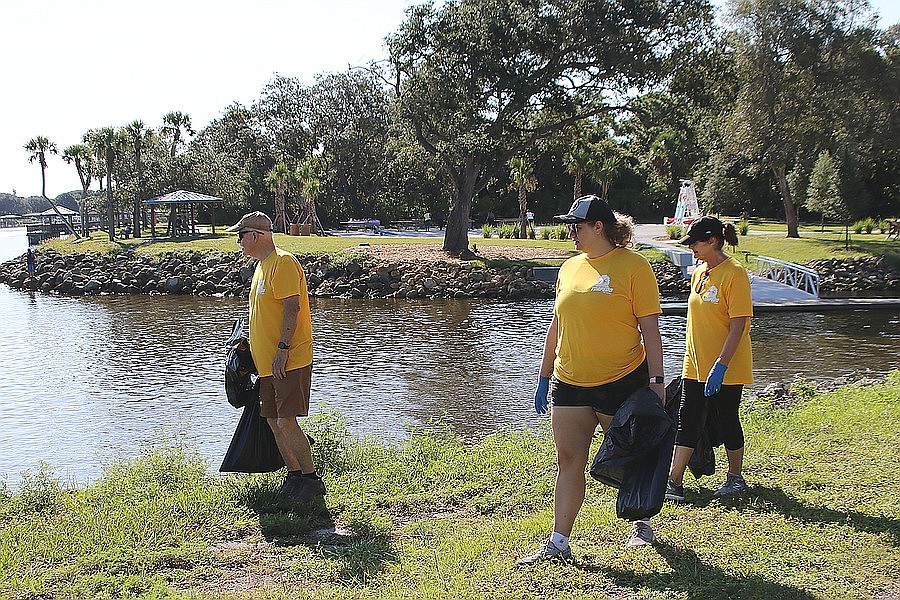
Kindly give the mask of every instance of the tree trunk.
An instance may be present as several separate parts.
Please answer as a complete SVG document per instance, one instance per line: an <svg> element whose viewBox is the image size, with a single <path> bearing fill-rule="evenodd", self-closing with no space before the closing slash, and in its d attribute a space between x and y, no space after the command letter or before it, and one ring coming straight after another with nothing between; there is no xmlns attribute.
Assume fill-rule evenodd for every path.
<svg viewBox="0 0 900 600"><path fill-rule="evenodd" d="M133 238L141 238L141 206L142 184L141 157L140 148L137 146L135 154L135 160L137 175L137 189L135 195L133 210Z"/></svg>
<svg viewBox="0 0 900 600"><path fill-rule="evenodd" d="M582 196L582 182L583 176L581 173L577 173L574 177L574 196L573 201L576 200Z"/></svg>
<svg viewBox="0 0 900 600"><path fill-rule="evenodd" d="M87 211L85 207L88 193L89 183L86 187L82 181L83 185L83 195L79 207L80 216L81 220L82 232L85 237L90 237L89 225L87 222Z"/></svg>
<svg viewBox="0 0 900 600"><path fill-rule="evenodd" d="M106 159L107 165L106 180L106 192L108 212L108 229L109 241L115 241L115 208L113 204L113 200L111 190L111 174L113 167L112 151L107 149L107 155Z"/></svg>
<svg viewBox="0 0 900 600"><path fill-rule="evenodd" d="M787 238L799 238L798 221L797 213L790 192L786 178L786 167L782 166L773 166L772 169L777 179L779 188L782 196L785 212L787 227Z"/></svg>
<svg viewBox="0 0 900 600"><path fill-rule="evenodd" d="M285 209L284 190L280 188L276 189L275 208L275 213L274 230L283 233L287 233L287 228L285 214Z"/></svg>
<svg viewBox="0 0 900 600"><path fill-rule="evenodd" d="M453 189L453 195L451 209L447 219L443 246L443 250L453 254L458 254L468 249L468 237L469 215L475 191L475 184L478 174L478 170L471 159L467 159L466 163L462 170L451 174Z"/></svg>
<svg viewBox="0 0 900 600"><path fill-rule="evenodd" d="M519 232L519 239L527 239L528 235L527 228L528 221L527 220L527 193L525 187L519 187L519 202L520 208L519 225L520 223Z"/></svg>

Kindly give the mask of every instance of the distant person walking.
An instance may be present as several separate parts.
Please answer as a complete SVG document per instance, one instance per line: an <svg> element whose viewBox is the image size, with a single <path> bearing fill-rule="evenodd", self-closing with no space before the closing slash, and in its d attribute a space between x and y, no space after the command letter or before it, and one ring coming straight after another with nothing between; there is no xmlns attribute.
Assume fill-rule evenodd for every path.
<svg viewBox="0 0 900 600"><path fill-rule="evenodd" d="M579 255L567 260L559 270L553 318L546 335L535 400L535 410L540 414L548 410L548 392L552 392L551 426L556 449L558 470L554 490L554 522L552 536L534 553L519 559L518 564L523 565L549 559L568 560L572 555L568 539L586 494L585 471L591 442L598 423L605 432L618 409L634 392L649 386L661 402L664 394L662 348L657 318L661 312L658 286L652 267L643 256L627 248L633 236L633 223L630 217L614 213L607 203L597 196L583 196L575 201L567 214L557 216L556 220L566 223ZM655 539L649 520L633 521L627 545L633 547L649 544Z"/></svg>
<svg viewBox="0 0 900 600"><path fill-rule="evenodd" d="M679 241L690 247L695 258L704 262L693 271L687 314L686 349L683 366L683 385L678 416L676 443L665 498L678 502L684 500L683 474L701 436L706 419L714 419L725 445L728 462L726 481L714 494L719 497L738 494L748 489L742 474L744 439L738 409L744 385L753 384L750 321L753 313L750 282L745 268L735 259L723 251L724 244L737 245L738 240L734 224L725 225L715 217L705 216L692 223L687 236Z"/></svg>
<svg viewBox="0 0 900 600"><path fill-rule="evenodd" d="M301 502L322 501L325 493L324 483L316 472L308 438L299 425L296 417L308 416L313 352L313 344L307 283L301 266L295 256L273 245L272 220L261 211L244 215L229 231L237 232L237 241L245 255L259 260L253 275L249 299L250 350L260 377L260 416L267 420L288 470L280 492L287 498Z"/></svg>
<svg viewBox="0 0 900 600"><path fill-rule="evenodd" d="M36 258L34 253L32 249L28 248L26 255L26 269L29 276L34 276L36 269Z"/></svg>

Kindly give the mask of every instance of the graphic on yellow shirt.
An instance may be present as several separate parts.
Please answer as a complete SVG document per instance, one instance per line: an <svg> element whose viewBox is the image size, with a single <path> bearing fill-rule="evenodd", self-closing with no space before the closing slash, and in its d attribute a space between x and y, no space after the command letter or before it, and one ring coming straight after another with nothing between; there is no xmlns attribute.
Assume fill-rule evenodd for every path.
<svg viewBox="0 0 900 600"><path fill-rule="evenodd" d="M614 293L610 285L610 277L608 274L604 274L599 277L597 281L591 289L594 291L600 291L609 294Z"/></svg>
<svg viewBox="0 0 900 600"><path fill-rule="evenodd" d="M710 286L707 292L703 295L702 300L706 302L717 304L719 303L718 292L717 286Z"/></svg>

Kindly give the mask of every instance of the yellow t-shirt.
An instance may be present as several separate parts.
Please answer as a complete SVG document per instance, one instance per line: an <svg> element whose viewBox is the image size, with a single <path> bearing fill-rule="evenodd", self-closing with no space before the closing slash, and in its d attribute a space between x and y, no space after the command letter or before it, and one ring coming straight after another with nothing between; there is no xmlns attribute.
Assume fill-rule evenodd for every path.
<svg viewBox="0 0 900 600"><path fill-rule="evenodd" d="M561 381L575 386L592 387L615 381L630 373L642 363L646 356L637 318L661 313L658 285L650 264L642 255L625 248L617 248L598 258L590 260L585 253L569 259L560 268L557 284L557 294L554 310L558 323L558 339L553 374Z"/></svg>
<svg viewBox="0 0 900 600"><path fill-rule="evenodd" d="M293 254L277 248L267 257L258 263L253 276L249 297L250 344L252 356L260 376L271 376L273 362L281 335L284 314L283 299L297 294L300 299L300 309L297 319L297 327L290 343L286 371L304 367L312 363L312 336L310 310L307 286L301 265Z"/></svg>
<svg viewBox="0 0 900 600"><path fill-rule="evenodd" d="M683 366L683 377L705 382L708 374L723 348L729 330L731 317L748 317L739 345L727 368L723 383L727 385L753 384L750 330L750 318L753 314L750 281L746 270L733 256L729 258L710 270L706 264L696 268L692 276L687 317L686 350Z"/></svg>

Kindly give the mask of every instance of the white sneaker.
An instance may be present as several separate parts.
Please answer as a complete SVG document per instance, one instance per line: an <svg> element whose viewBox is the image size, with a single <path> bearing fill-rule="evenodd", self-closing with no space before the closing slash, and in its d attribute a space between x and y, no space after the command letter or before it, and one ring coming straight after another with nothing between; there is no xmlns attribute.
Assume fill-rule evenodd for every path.
<svg viewBox="0 0 900 600"><path fill-rule="evenodd" d="M632 523L632 529L631 534L626 543L626 547L630 548L639 547L651 544L655 541L655 535L651 526L648 522L642 521L636 521Z"/></svg>

